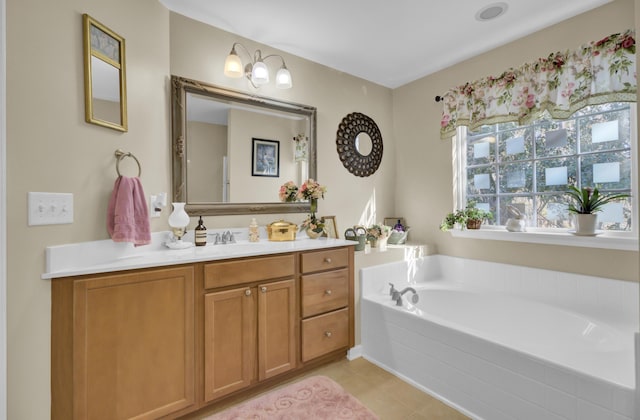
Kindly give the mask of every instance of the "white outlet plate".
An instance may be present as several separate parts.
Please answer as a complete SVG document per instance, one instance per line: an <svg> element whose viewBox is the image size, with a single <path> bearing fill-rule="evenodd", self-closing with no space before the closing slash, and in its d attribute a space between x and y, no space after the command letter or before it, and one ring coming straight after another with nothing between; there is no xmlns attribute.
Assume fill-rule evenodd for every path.
<svg viewBox="0 0 640 420"><path fill-rule="evenodd" d="M28 192L28 226L59 224L68 224L73 223L73 194L69 193L56 193Z"/></svg>
<svg viewBox="0 0 640 420"><path fill-rule="evenodd" d="M158 195L152 195L154 194L150 195L149 208L149 213L152 218L160 217L161 211L161 207L157 207L159 198Z"/></svg>

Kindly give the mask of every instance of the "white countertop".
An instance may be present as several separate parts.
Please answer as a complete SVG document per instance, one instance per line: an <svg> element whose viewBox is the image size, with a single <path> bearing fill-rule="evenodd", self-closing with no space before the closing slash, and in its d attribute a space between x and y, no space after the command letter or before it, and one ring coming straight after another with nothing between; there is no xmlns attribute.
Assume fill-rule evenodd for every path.
<svg viewBox="0 0 640 420"><path fill-rule="evenodd" d="M217 260L329 248L357 244L353 241L323 238L313 239L302 236L294 241L273 242L266 239L266 235L262 235L260 241L253 243L241 238L235 244L215 245L210 243L203 247L192 247L184 249L170 249L162 245L169 232L152 233L152 244L135 248L131 243L117 243L107 240L52 246L46 248L46 269L41 278L46 279L138 269Z"/></svg>

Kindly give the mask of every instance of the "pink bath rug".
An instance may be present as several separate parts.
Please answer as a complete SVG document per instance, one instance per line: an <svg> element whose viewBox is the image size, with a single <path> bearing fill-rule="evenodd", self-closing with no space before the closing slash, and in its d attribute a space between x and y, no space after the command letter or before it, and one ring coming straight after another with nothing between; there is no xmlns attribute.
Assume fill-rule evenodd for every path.
<svg viewBox="0 0 640 420"><path fill-rule="evenodd" d="M312 376L301 381L273 391L208 417L203 420L264 420L268 419L289 420L322 420L347 419L370 420L379 419L376 415L363 405L353 396L348 393L339 385L325 376Z"/></svg>

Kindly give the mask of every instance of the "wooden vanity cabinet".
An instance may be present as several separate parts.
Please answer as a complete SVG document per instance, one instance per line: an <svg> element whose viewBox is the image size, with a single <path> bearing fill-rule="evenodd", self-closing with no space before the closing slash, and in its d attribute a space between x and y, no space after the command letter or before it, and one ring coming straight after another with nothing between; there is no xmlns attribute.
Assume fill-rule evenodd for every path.
<svg viewBox="0 0 640 420"><path fill-rule="evenodd" d="M52 283L52 420L117 419L171 419L192 415L226 397L237 398L244 392L262 385L268 386L292 377L298 372L342 357L354 345L353 286L353 246L215 261L55 279Z"/></svg>
<svg viewBox="0 0 640 420"><path fill-rule="evenodd" d="M155 419L195 405L194 308L194 266L182 266L109 275L102 275L57 279L52 282L52 419Z"/></svg>
<svg viewBox="0 0 640 420"><path fill-rule="evenodd" d="M347 349L354 346L353 315L353 252L350 248L340 248L309 252L301 254L301 331L301 359L303 363L341 349Z"/></svg>
<svg viewBox="0 0 640 420"><path fill-rule="evenodd" d="M250 385L296 368L297 352L298 347L296 291L294 253L284 256L257 258L208 264L205 268L205 287L214 287L219 284L224 286L237 282L246 282L245 286L229 290L213 291L205 293L204 341L205 401L212 401ZM280 277L285 279L268 281Z"/></svg>

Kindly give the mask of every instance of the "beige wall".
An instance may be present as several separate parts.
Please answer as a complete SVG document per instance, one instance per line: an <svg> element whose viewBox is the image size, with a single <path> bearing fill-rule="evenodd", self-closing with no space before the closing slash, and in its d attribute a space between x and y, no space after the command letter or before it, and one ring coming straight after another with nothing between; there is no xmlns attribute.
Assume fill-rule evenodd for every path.
<svg viewBox="0 0 640 420"><path fill-rule="evenodd" d="M7 221L8 227L7 308L8 328L8 419L49 419L50 412L50 281L40 280L44 267L44 246L106 238L106 206L116 176L114 152L118 148L135 153L142 165L142 179L147 193L167 191L170 179L167 169L169 160L169 98L168 94L169 40L169 12L155 0L126 1L68 0L57 2L42 0L9 0L7 4ZM84 112L81 13L87 13L126 38L129 123L129 133L123 133L84 122ZM27 227L27 191L66 192L74 193L74 223L70 225ZM151 226L157 230L165 225L154 218Z"/></svg>
<svg viewBox="0 0 640 420"><path fill-rule="evenodd" d="M7 0L7 185L8 265L7 269L8 353L8 419L47 419L50 415L50 282L39 278L44 269L44 248L49 245L106 239L105 219L108 198L116 176L113 152L118 148L135 153L142 165L142 181L147 194L170 191L170 140L169 75L174 74L248 92L245 81L225 78L222 73L223 62L233 42L240 41L252 49L262 46L169 12L156 0L59 0ZM503 70L562 48L568 48L634 25L632 0L617 0L612 4L394 91L291 55L283 54L294 79L294 89L279 92L271 85L261 88L259 94L318 107L318 179L329 188L326 199L320 202L319 214L335 215L341 232L349 225L396 215L404 216L413 228L412 239L434 244L442 253L623 278L637 278L637 253L453 239L436 229L442 216L451 209L450 143L438 140L440 107L432 98L454 84ZM84 123L81 13L87 13L126 38L129 124L128 134ZM363 112L376 120L384 139L384 154L381 169L369 178L358 178L345 171L338 158L335 146L336 126L347 113ZM74 194L75 223L68 225L28 227L26 207L28 191L70 192ZM211 228L249 225L250 216L208 217L204 223ZM153 231L166 230L167 208L158 219L151 219ZM261 215L257 221L267 224L281 215ZM297 224L304 218L303 214L283 216ZM264 51L282 53L263 46Z"/></svg>
<svg viewBox="0 0 640 420"><path fill-rule="evenodd" d="M297 176L300 164L293 161L293 137L299 130L299 124L298 120L277 117L273 115L265 115L238 109L230 109L229 114L228 126L229 138L229 150L230 162L229 166L230 182L230 201L239 203L272 202L278 202L279 187L290 179L300 185L301 181ZM279 142L279 177L252 175L253 138Z"/></svg>
<svg viewBox="0 0 640 420"><path fill-rule="evenodd" d="M567 49L574 49L583 44L634 26L634 0L617 0L609 4L526 37L394 90L393 95L394 133L396 138L397 196L397 214L405 216L412 229L411 240L429 243L438 253L508 263L638 281L638 253L597 249L454 238L438 229L441 220L453 207L452 187L451 142L439 140L439 125L442 107L434 98L454 86L489 75L497 75L509 68L547 56L551 52Z"/></svg>
<svg viewBox="0 0 640 420"><path fill-rule="evenodd" d="M116 176L114 151L119 148L134 153L142 164L142 182L147 194L171 190L169 81L171 73L249 92L243 81L225 78L222 73L224 60L234 41L242 41L251 49L259 46L235 36L169 13L157 0L59 0L7 0L7 185L8 265L7 270L8 418L36 420L50 418L50 282L39 279L45 268L44 249L49 245L106 239L106 211L108 199ZM283 54L294 78L294 89L279 92L271 85L260 90L259 94L318 107L318 179L328 186L327 198L319 204L319 213L336 215L340 229L358 222L367 207L377 209L377 219L393 213L393 191L395 172L394 139L392 134L391 90L298 58ZM84 123L84 109L81 14L87 13L126 39L129 131L124 133ZM385 152L381 168L375 175L364 179L353 176L342 167L335 149L335 132L342 117L352 111L364 112L377 122L385 140ZM69 225L27 227L27 195L29 191L74 193L74 223ZM250 216L205 218L207 228L249 226ZM152 219L152 231L166 230L169 209L165 209L161 217ZM281 215L258 216L259 224L269 223ZM305 215L283 215L289 220L300 224ZM124 167L133 174L136 170L123 163ZM276 52L266 46L263 51Z"/></svg>
<svg viewBox="0 0 640 420"><path fill-rule="evenodd" d="M347 226L362 222L365 217L371 217L371 209L375 211L376 221L394 213L395 143L391 120L391 90L349 75L250 41L179 15L171 13L171 74L177 75L234 89L317 107L317 140L318 180L328 188L326 198L319 203L319 215L336 215L339 229L343 231ZM350 174L342 165L337 154L335 140L338 124L345 115L355 111L365 113L376 121L384 139L384 153L381 168L373 175L367 178L358 178ZM289 90L277 90L273 82L258 89L248 88L246 79L229 79L223 75L224 60L234 42L241 42L251 51L262 48L264 54L274 53L283 55L293 78L293 88ZM248 226L250 216L211 217L205 223L208 228L231 226ZM264 225L276 220L280 215L264 215L257 217L258 223ZM286 219L298 224L304 219L304 214L296 215L282 215ZM273 72L277 62L267 62Z"/></svg>
<svg viewBox="0 0 640 420"><path fill-rule="evenodd" d="M187 126L188 139L187 156L187 180L197 179L201 182L189 182L187 194L190 202L223 202L223 157L228 155L227 150L227 126L194 121L188 121Z"/></svg>

